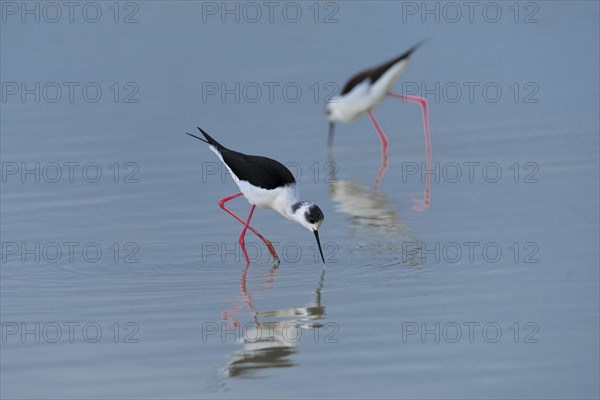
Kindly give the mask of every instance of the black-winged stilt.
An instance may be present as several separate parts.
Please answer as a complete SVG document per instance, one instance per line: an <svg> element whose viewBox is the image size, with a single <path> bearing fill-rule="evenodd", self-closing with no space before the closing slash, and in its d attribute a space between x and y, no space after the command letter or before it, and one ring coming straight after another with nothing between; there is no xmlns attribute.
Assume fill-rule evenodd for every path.
<svg viewBox="0 0 600 400"><path fill-rule="evenodd" d="M335 96L327 102L325 111L330 123L328 141L328 146L331 147L333 143L334 130L335 122L351 122L365 113L368 115L381 141L383 154L387 155L388 140L383 130L373 114L372 110L382 102L388 96L401 99L406 101L420 104L422 108L425 134L426 150L428 154L432 151L429 132L429 124L427 100L422 97L394 93L390 91L391 87L396 79L402 74L408 65L412 54L421 44L421 42L399 56L380 65L361 71L350 79L345 85L339 95Z"/></svg>
<svg viewBox="0 0 600 400"><path fill-rule="evenodd" d="M250 262L244 242L245 234L248 228L264 242L274 259L279 262L277 254L270 241L249 225L251 218L256 207L273 209L288 219L297 222L314 233L323 263L325 262L319 239L318 230L324 220L324 216L320 208L314 203L299 200L299 193L294 176L285 166L275 160L260 156L248 155L228 149L219 143L198 126L199 131L204 135L205 139L186 132L187 134L208 144L210 149L216 154L228 169L240 190L240 192L217 201L220 207L245 226L238 239L248 266ZM248 217L245 221L226 207L224 203L242 195L252 204Z"/></svg>

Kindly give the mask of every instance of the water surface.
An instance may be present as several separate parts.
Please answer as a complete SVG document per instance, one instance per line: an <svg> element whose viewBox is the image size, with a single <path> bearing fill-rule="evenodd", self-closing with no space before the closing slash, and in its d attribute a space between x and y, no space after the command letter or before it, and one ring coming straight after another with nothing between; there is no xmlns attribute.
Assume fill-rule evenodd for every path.
<svg viewBox="0 0 600 400"><path fill-rule="evenodd" d="M82 19L24 23L9 14L1 26L1 81L45 86L50 82L96 83L104 90L100 101L92 102L77 90L72 103L66 96L53 103L51 94L7 96L2 102L1 147L3 174L1 197L2 267L0 289L2 323L1 392L2 398L326 398L598 398L598 365L598 208L598 3L589 2L533 2L537 8L521 8L517 23L507 2L496 24L480 15L454 23L410 14L402 2L341 2L328 9L322 2L317 24L310 3L298 3L304 17L292 24L276 13L272 24L265 15L255 23L227 19L225 23L201 2L182 2L174 6L160 1L122 4L117 24L108 3L101 3L103 17L95 24ZM246 238L253 264L246 270L236 243L241 226L218 208L216 202L237 189L205 146L183 134L199 125L232 149L273 157L289 165L298 178L303 198L318 203L327 217L320 231L328 263L319 264L312 234L271 211L257 210L252 223L274 243L283 261L277 268L270 262L266 249L251 234ZM332 82L340 85L355 72L403 51L424 38L429 38L394 89L429 89L434 174L429 207L423 207L425 181L409 172L426 162L419 106L389 100L375 111L390 139L389 166L377 193L372 191L381 163L379 142L366 116L337 128L335 149L328 155L323 107ZM275 87L272 102L265 92L256 102L250 89ZM229 204L236 211L246 216L248 203L240 198ZM34 168L39 163L39 183L34 174L21 175L21 168ZM61 167L62 177L54 181L54 162ZM138 23L122 23L133 11ZM221 96L222 83L235 94ZM490 96L497 86L503 91L499 99ZM337 22L322 23L333 11ZM297 101L290 90L303 90ZM464 89L458 100L452 89ZM535 22L523 20L534 11ZM475 88L470 100L467 85Z"/></svg>

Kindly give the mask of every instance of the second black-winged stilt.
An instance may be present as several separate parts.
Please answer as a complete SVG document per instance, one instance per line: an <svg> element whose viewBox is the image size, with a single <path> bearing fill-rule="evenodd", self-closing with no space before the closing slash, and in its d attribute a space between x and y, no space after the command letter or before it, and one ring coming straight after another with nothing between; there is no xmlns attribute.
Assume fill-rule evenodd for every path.
<svg viewBox="0 0 600 400"><path fill-rule="evenodd" d="M387 156L388 139L372 111L378 105L388 96L401 99L405 101L420 104L422 109L425 135L426 153L431 154L431 144L429 130L428 105L426 99L422 97L394 93L389 90L395 81L404 71L408 65L412 54L422 43L419 43L401 55L380 65L361 71L350 79L344 86L339 95L335 96L327 102L325 111L330 124L329 128L328 147L332 147L334 132L335 122L341 122L348 123L366 113L369 117L381 141L383 155ZM388 157L384 157L386 162Z"/></svg>

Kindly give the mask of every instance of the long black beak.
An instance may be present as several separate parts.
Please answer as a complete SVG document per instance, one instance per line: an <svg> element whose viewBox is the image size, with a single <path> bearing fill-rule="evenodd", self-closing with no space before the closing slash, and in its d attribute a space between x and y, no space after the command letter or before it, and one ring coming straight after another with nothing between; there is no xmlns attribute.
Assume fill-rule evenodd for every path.
<svg viewBox="0 0 600 400"><path fill-rule="evenodd" d="M328 147L331 147L333 144L334 130L335 124L334 122L330 122L329 124L328 143Z"/></svg>
<svg viewBox="0 0 600 400"><path fill-rule="evenodd" d="M319 238L318 231L316 230L314 231L313 231L317 242L320 253L323 263L325 263L325 262L321 246Z"/></svg>

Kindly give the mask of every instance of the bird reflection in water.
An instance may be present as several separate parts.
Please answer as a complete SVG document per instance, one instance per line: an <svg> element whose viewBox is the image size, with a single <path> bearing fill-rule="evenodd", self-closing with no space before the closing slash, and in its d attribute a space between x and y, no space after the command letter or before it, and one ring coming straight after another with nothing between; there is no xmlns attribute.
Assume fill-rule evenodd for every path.
<svg viewBox="0 0 600 400"><path fill-rule="evenodd" d="M364 225L389 226L394 227L396 219L396 215L394 211L387 209L388 200L380 192L381 184L385 175L389 168L388 141L381 141L381 163L374 181L371 192L366 192L362 186L355 182L338 180L336 176L337 169L333 157L332 150L328 148L330 187L330 193L333 201L337 203L341 212L348 214ZM431 150L426 151L425 172L425 187L422 199L418 198L412 200L411 210L419 212L425 211L431 205L431 177L428 172L431 168ZM372 123L377 127L377 120Z"/></svg>
<svg viewBox="0 0 600 400"><path fill-rule="evenodd" d="M426 210L430 205L431 199L431 176L429 172L431 169L431 144L429 138L429 126L427 113L427 108L423 108L423 116L426 135L425 136L426 144L425 177L425 187L423 199L413 199L411 208L413 211L422 212ZM369 117L375 129L380 136L381 150L381 163L375 180L373 186L373 192L379 192L382 180L389 167L388 145L389 144L381 127L378 122L370 112ZM331 151L329 148L329 153L331 157ZM395 96L399 95L391 94Z"/></svg>
<svg viewBox="0 0 600 400"><path fill-rule="evenodd" d="M322 325L319 320L323 319L325 308L321 303L321 292L324 281L325 269L323 268L318 286L315 291L315 300L307 306L296 308L288 308L266 311L257 311L254 306L253 299L253 292L247 287L247 278L249 267L247 266L242 273L240 281L240 287L242 299L222 314L222 319L230 323L228 329L238 330L239 334L238 343L242 344L243 348L235 352L225 368L226 376L231 377L252 377L252 374L267 368L292 367L296 363L289 357L298 351L298 347L303 329L319 329ZM246 306L252 314L253 322L240 327L240 323L235 318ZM269 290L273 283L279 266L275 265L271 269L265 282L257 291Z"/></svg>
<svg viewBox="0 0 600 400"><path fill-rule="evenodd" d="M411 233L409 227L399 219L395 210L389 206L390 200L382 193L377 190L387 167L387 153L383 154L382 163L372 189L366 189L358 182L338 180L336 176L337 168L329 151L329 186L331 199L335 204L336 210L351 217L353 222L348 226L361 240L354 246L345 249L350 254L356 253L357 257L362 257L368 249L370 256L367 266L373 267L392 266L402 265L412 267L419 267L423 265L421 245L422 241ZM426 190L423 210L427 207L430 190ZM416 272L404 270L404 272Z"/></svg>
<svg viewBox="0 0 600 400"><path fill-rule="evenodd" d="M329 186L331 198L336 205L337 210L352 217L355 222L355 227L378 227L383 228L387 231L397 231L399 228L396 212L388 207L389 201L385 196L378 191L381 181L388 167L387 160L387 153L382 154L382 163L371 191L367 190L359 183L352 181L339 180L336 175L337 168L332 155L331 151L328 151L330 168L329 175L330 181Z"/></svg>

